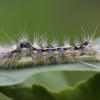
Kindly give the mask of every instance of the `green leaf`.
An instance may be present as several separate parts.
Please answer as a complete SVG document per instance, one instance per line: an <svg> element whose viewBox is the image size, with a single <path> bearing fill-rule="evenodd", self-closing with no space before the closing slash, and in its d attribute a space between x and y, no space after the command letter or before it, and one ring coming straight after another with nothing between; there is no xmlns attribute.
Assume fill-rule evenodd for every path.
<svg viewBox="0 0 100 100"><path fill-rule="evenodd" d="M74 88L71 87L63 90L59 92L55 92L48 89L44 86L43 85L35 84L31 87L22 87L14 86L4 87L0 87L0 92L6 95L14 100L100 100L100 73L98 74L97 74L92 78L91 78L86 81L81 82L77 84Z"/></svg>
<svg viewBox="0 0 100 100"><path fill-rule="evenodd" d="M54 72L51 71L47 72L40 73L33 75L27 79L24 83L26 85L31 87L32 84L37 83L42 84L48 87L49 89L58 91L65 88L66 86L70 86L69 81L68 81L66 76L65 76L63 71L56 71Z"/></svg>
<svg viewBox="0 0 100 100"><path fill-rule="evenodd" d="M97 64L100 64L99 62L95 62L97 63L94 65L90 63L81 62L83 63L79 62L81 63L66 64L59 65L55 65L39 68L26 68L14 70L8 70L4 73L3 71L0 71L0 86L12 85L22 83L24 81L30 76L37 73L48 71L60 71L64 70L71 71L95 71L99 72L100 70L100 68L95 68L95 66L98 67Z"/></svg>
<svg viewBox="0 0 100 100"><path fill-rule="evenodd" d="M98 74L97 74L92 78L89 79L89 80L81 82L74 87L76 88L68 88L59 92L60 93L54 93L55 99L57 96L57 100L100 100L100 73Z"/></svg>
<svg viewBox="0 0 100 100"><path fill-rule="evenodd" d="M88 55L89 60L90 60L92 61L84 62L86 61L81 61L73 63L59 64L54 64L46 66L42 66L42 65L38 67L29 67L29 65L26 65L28 66L24 68L22 67L23 68L18 68L10 70L5 70L7 71L0 70L0 86L14 85L17 84L21 83L27 79L29 77L34 74L35 74L48 71L89 71L100 72L100 62L94 60L90 57ZM95 40L94 41L95 45L96 44L98 40L99 42L100 38L99 38ZM84 56L82 59L83 59L83 58L87 60L87 57Z"/></svg>

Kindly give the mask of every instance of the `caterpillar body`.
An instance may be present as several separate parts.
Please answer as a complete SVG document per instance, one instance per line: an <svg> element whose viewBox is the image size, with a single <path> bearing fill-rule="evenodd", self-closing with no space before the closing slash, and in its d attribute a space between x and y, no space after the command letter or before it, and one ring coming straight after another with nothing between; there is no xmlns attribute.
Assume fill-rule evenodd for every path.
<svg viewBox="0 0 100 100"><path fill-rule="evenodd" d="M28 59L27 58L27 57L31 58L31 64L36 65L40 63L43 63L45 65L51 64L53 62L61 63L66 62L74 62L78 60L76 58L80 57L89 56L92 58L92 57L98 61L100 60L100 50L98 45L92 45L91 41L90 40L92 39L86 39L83 44L72 46L70 45L66 42L65 41L63 46L59 46L55 40L51 45L52 46L48 46L46 42L46 39L42 39L41 44L41 46L39 45L38 44L39 39L37 38L36 37L33 43L29 42L26 35L23 35L23 38L19 40L21 42L17 44L12 46L7 46L7 45L5 46L1 45L0 48L0 65L2 68L5 67L9 67L11 68L13 66L17 66L21 63L21 59L24 58ZM26 60L27 61L22 64L24 64L28 61Z"/></svg>

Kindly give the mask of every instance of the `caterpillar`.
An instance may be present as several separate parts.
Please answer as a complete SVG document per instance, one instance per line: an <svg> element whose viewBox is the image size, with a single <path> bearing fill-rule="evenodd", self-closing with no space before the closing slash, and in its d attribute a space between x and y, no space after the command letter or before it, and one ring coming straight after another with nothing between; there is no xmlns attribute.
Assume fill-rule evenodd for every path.
<svg viewBox="0 0 100 100"><path fill-rule="evenodd" d="M88 38L84 37L84 42L81 44L79 44L72 46L65 40L62 46L59 46L57 42L57 41L54 40L49 46L47 43L47 39L42 36L39 38L34 35L34 40L32 44L28 39L28 36L26 34L22 34L22 36L19 40L18 38L19 43L17 43L14 41L6 34L7 36L11 41L10 41L13 45L12 47L12 45L5 41L2 41L5 43L1 43L0 48L0 66L3 68L8 67L6 68L10 68L14 66L16 66L15 67L20 65L21 64L26 64L28 62L27 57L28 58L32 59L29 62L31 64L35 66L40 63L44 63L42 64L47 65L53 63L53 62L60 63L60 64L66 62L76 62L77 60L77 58L81 57L88 56L97 60L98 61L100 61L100 50L99 45L92 45L91 41L93 37L92 38ZM22 62L23 57L24 58L26 58L26 61ZM41 38L41 42L40 40Z"/></svg>
<svg viewBox="0 0 100 100"><path fill-rule="evenodd" d="M75 62L77 57L87 56L86 55L96 58L99 62L100 58L100 52L98 44L97 46L93 45L92 44L89 40L85 41L83 44L72 46L70 45L66 42L65 41L63 46L56 45L58 44L54 41L51 45L52 46L48 46L46 42L47 41L42 39L41 43L41 47L39 44L38 46L38 39L34 40L34 41L33 45L32 43L27 41L28 39L24 36L23 36L24 38L20 41L21 42L17 44L12 46L6 46L8 45L4 46L2 44L0 47L0 66L6 67L7 66L11 67L12 66L16 66L21 62L19 61L23 58L27 58L28 57L32 59L32 61L30 61L34 64L32 65L37 65L37 64L42 62L43 64L47 64L47 65L53 62L61 63L66 62Z"/></svg>

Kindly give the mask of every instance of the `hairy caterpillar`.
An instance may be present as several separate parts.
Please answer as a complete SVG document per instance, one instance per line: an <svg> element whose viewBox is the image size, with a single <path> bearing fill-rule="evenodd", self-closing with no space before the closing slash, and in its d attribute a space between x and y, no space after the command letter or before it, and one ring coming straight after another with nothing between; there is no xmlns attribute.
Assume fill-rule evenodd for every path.
<svg viewBox="0 0 100 100"><path fill-rule="evenodd" d="M66 62L73 62L77 61L77 58L81 57L81 58L85 56L90 56L92 58L96 59L98 62L100 59L100 49L98 45L92 45L91 41L93 37L89 38L83 37L84 41L82 44L80 44L72 46L65 40L63 45L61 46L58 45L57 41L53 41L50 46L48 46L47 41L47 39L42 36L39 38L35 36L34 35L34 39L33 43L29 42L28 40L28 36L25 34L23 34L21 38L17 41L21 41L18 43L15 42L5 33L7 36L11 41L12 45L5 41L3 41L4 43L0 45L0 66L3 68L7 67L10 68L14 66L16 66L15 67L21 64L26 64L28 61L27 58L31 58L31 61L29 63L33 64L34 65L38 65L36 64L43 63L45 65L51 64L53 62L61 63ZM22 58L26 58L26 62L24 61L23 63L21 60ZM41 38L41 42L40 40ZM84 33L85 35L85 32ZM95 35L95 32L94 33Z"/></svg>

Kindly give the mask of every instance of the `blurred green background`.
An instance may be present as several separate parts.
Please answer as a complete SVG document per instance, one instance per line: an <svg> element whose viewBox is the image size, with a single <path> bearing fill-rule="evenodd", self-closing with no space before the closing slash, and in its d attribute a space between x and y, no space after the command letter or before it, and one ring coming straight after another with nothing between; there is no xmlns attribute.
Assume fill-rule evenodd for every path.
<svg viewBox="0 0 100 100"><path fill-rule="evenodd" d="M75 38L75 36L79 38L81 41L81 35L83 32L81 25L83 26L87 34L92 34L94 31L96 27L96 26L100 21L100 1L98 0L0 0L0 29L1 29L6 32L9 36L14 37L18 36L19 32L20 33L21 28L24 32L25 28L28 33L29 30L29 36L32 41L34 34L35 33L39 32L39 34L44 34L46 31L46 36L52 40L53 35L57 40L60 36L60 41L62 41L64 36L65 35L67 39L70 35L70 40L72 43ZM66 72L47 72L34 75L24 82L29 86L31 86L32 83L40 83L45 85L50 89L55 90L59 90L63 89L68 86L74 86L78 81L87 79L95 74L94 72L68 72L64 71ZM95 38L99 36L100 30L99 28L100 26L99 24L97 31L96 32ZM2 95L0 95L0 100L11 100ZM0 38L5 37L5 35L1 30L0 33Z"/></svg>

